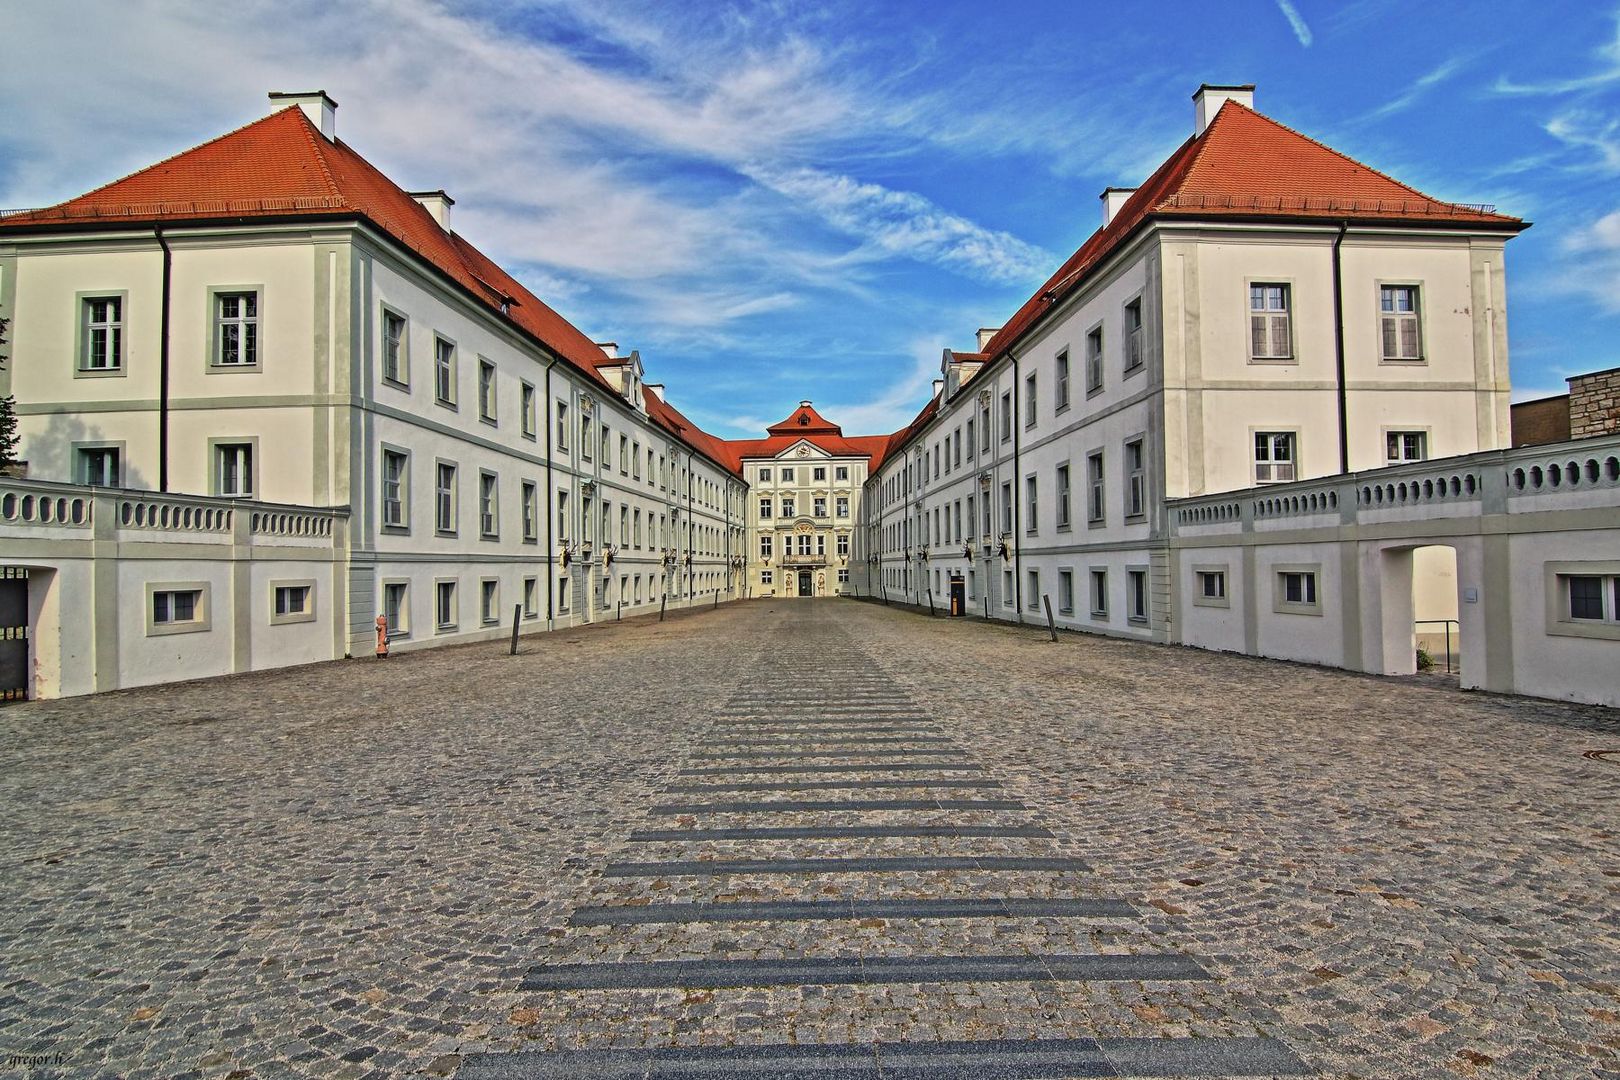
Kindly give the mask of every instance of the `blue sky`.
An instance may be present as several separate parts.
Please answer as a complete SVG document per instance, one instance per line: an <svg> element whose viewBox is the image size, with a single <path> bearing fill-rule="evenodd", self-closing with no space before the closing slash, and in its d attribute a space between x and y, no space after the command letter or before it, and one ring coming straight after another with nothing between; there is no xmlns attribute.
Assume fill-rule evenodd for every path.
<svg viewBox="0 0 1620 1080"><path fill-rule="evenodd" d="M753 436L808 396L850 432L891 431L921 407L943 347L970 348L976 327L1000 324L1097 225L1102 187L1137 184L1191 132L1191 94L1200 82L1256 82L1258 109L1442 199L1489 203L1536 224L1508 246L1510 335L1516 398L1562 391L1564 375L1620 364L1620 3L1241 0L1237 3L730 3L485 2L443 5L417 0L216 4L30 2L8 9L8 58L1 67L0 206L54 203L261 115L267 90L327 89L339 102L339 134L408 189L445 187L456 199L456 226L589 334L640 349L649 372L692 417L720 435Z"/></svg>

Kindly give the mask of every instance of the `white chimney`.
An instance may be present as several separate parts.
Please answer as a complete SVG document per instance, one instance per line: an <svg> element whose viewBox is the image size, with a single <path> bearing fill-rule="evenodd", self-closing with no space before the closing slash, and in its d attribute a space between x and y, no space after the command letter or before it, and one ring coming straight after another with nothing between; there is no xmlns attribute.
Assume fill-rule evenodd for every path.
<svg viewBox="0 0 1620 1080"><path fill-rule="evenodd" d="M643 391L649 392L660 401L666 401L663 384L649 383L641 383Z"/></svg>
<svg viewBox="0 0 1620 1080"><path fill-rule="evenodd" d="M1193 96L1195 104L1195 136L1202 134L1227 100L1235 101L1248 108L1254 109L1255 84L1231 85L1203 84Z"/></svg>
<svg viewBox="0 0 1620 1080"><path fill-rule="evenodd" d="M1109 225L1116 215L1137 189L1129 188L1109 187L1102 192L1100 197L1102 205L1103 227Z"/></svg>
<svg viewBox="0 0 1620 1080"><path fill-rule="evenodd" d="M995 335L1002 329L996 326L995 328L979 328L976 333L977 345L977 351L982 352Z"/></svg>
<svg viewBox="0 0 1620 1080"><path fill-rule="evenodd" d="M318 91L292 93L282 92L270 92L268 96L275 111L279 111L291 105L297 105L328 141L335 141L335 111L339 105L324 92Z"/></svg>
<svg viewBox="0 0 1620 1080"><path fill-rule="evenodd" d="M407 193L428 211L439 225L447 232L451 231L450 208L454 205L454 201L445 191L439 190Z"/></svg>
<svg viewBox="0 0 1620 1080"><path fill-rule="evenodd" d="M618 345L614 342L595 342L596 346L602 350L606 357L613 359L618 359Z"/></svg>

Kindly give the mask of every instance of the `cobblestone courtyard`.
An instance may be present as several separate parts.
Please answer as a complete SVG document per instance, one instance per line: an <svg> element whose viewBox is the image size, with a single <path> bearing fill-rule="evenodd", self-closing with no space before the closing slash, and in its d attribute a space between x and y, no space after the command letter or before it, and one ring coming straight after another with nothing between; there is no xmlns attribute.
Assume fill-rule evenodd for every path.
<svg viewBox="0 0 1620 1080"><path fill-rule="evenodd" d="M516 659L495 643L4 709L0 721L0 1067L15 1076L222 1077L1052 1077L1067 1076L1620 1077L1619 760L1620 719L1610 712L1192 651L938 619L849 601L775 601L528 637Z"/></svg>

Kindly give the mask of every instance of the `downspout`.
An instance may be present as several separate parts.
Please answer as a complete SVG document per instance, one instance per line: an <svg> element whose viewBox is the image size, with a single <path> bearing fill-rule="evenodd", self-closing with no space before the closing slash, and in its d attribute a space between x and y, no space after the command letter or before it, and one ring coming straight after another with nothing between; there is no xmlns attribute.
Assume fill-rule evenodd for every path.
<svg viewBox="0 0 1620 1080"><path fill-rule="evenodd" d="M172 280L172 253L160 227L154 229L156 240L162 250L161 308L160 319L159 368L159 492L169 491L169 412L170 360L170 319Z"/></svg>
<svg viewBox="0 0 1620 1080"><path fill-rule="evenodd" d="M1332 271L1335 342L1337 415L1339 440L1339 471L1341 475L1349 473L1346 371L1342 290L1341 246L1348 228L1348 221L1340 223L1339 231L1332 244Z"/></svg>
<svg viewBox="0 0 1620 1080"><path fill-rule="evenodd" d="M686 483L686 498L688 519L687 570L688 601L689 607L694 599L695 565L694 555L695 539L695 526L693 521L692 498L693 470L694 456L689 450Z"/></svg>
<svg viewBox="0 0 1620 1080"><path fill-rule="evenodd" d="M553 356L547 360L545 370L543 411L545 416L546 478L546 502L545 563L548 573L547 590L547 615L548 629L554 629L555 595L556 575L552 568L553 560L557 558L555 541L554 518L556 501L553 478L553 412L551 392L551 376L556 360Z"/></svg>
<svg viewBox="0 0 1620 1080"><path fill-rule="evenodd" d="M1022 534L1021 523L1021 498L1022 492L1020 455L1021 441L1021 423L1019 363L1016 355L1008 353L1012 362L1013 380L1012 402L1013 448L1013 474L1010 492L1013 514L1013 537L1009 539L1014 551L1014 580L1015 620L1022 624L1024 607L1022 597L1023 576L1021 566L1022 546L1020 540Z"/></svg>

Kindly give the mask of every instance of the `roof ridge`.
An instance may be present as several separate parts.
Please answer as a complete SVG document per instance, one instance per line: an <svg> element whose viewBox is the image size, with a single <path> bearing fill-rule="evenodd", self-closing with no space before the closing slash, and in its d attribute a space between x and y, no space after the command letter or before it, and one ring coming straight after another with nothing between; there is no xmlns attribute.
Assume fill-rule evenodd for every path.
<svg viewBox="0 0 1620 1080"><path fill-rule="evenodd" d="M302 130L314 154L331 195L346 202L350 201L339 188L333 176L326 155L326 147L337 144L336 136L329 140L315 128L314 124L299 106L293 105L282 111L297 110L302 121Z"/></svg>
<svg viewBox="0 0 1620 1080"><path fill-rule="evenodd" d="M41 209L49 209L89 198L145 173L175 161L185 156L237 135L257 125L266 123L287 110L280 110L252 120L220 135L193 145L148 165L143 166L79 195L53 203ZM288 106L288 110L294 109L298 106Z"/></svg>

